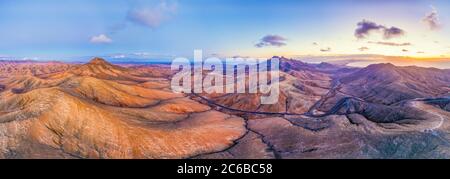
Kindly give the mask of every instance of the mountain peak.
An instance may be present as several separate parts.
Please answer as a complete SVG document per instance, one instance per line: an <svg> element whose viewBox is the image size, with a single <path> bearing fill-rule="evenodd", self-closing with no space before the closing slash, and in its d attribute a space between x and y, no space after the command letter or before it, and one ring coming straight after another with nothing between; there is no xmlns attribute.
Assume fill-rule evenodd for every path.
<svg viewBox="0 0 450 179"><path fill-rule="evenodd" d="M102 58L97 57L93 59L89 62L89 64L100 65L110 65L110 63L106 61L106 60Z"/></svg>
<svg viewBox="0 0 450 179"><path fill-rule="evenodd" d="M394 65L390 63L382 63L378 64L374 64L370 65L363 69L363 70L367 71L376 72L392 72L398 69L397 66Z"/></svg>
<svg viewBox="0 0 450 179"><path fill-rule="evenodd" d="M396 66L390 63L382 63L378 64L373 64L368 66L368 67L375 68L395 68Z"/></svg>

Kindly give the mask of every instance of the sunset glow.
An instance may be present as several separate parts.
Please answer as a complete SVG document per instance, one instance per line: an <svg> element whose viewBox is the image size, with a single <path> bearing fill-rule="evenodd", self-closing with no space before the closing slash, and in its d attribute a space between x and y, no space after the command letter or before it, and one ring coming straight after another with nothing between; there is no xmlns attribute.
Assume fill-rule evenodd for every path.
<svg viewBox="0 0 450 179"><path fill-rule="evenodd" d="M180 1L172 0L126 0L110 2L84 0L67 2L48 0L34 2L19 0L17 1L0 1L0 40L0 55L7 57L14 57L26 59L52 59L73 60L88 56L110 55L145 54L148 59L171 59L175 56L191 56L194 49L202 49L206 55L214 55L224 57L240 56L263 57L267 58L276 55L289 57L304 56L355 55L366 55L373 54L387 56L397 56L419 58L450 58L450 28L446 28L450 21L450 2L442 0L378 1L367 1L345 0L338 1L326 0L310 1L284 0L282 2L248 0L244 1L230 0L213 1L203 0Z"/></svg>

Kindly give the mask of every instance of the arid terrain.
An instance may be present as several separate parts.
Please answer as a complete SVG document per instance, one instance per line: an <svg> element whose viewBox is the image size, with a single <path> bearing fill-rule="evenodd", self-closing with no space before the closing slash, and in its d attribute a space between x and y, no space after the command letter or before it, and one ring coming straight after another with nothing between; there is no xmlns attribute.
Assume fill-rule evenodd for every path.
<svg viewBox="0 0 450 179"><path fill-rule="evenodd" d="M450 158L450 70L416 67L400 67L389 64L376 64L360 68L325 63L311 64L284 58L280 58L280 91L279 102L273 105L262 105L258 94L175 94L170 87L170 80L174 73L167 65L114 65L101 58L96 58L85 64L74 64L57 62L11 61L0 61L0 158L192 158L284 159L293 158Z"/></svg>

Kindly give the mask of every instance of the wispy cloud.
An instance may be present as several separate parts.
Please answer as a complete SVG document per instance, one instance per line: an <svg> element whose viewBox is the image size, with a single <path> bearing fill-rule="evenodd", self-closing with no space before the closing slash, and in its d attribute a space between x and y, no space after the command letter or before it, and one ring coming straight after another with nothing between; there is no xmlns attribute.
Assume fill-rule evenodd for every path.
<svg viewBox="0 0 450 179"><path fill-rule="evenodd" d="M91 43L110 43L113 41L108 36L112 35L127 28L130 23L140 25L149 28L154 29L158 27L165 21L171 18L176 13L178 8L178 4L176 0L155 0L148 3L141 4L143 3L139 1L135 1L138 3L129 7L127 14L123 21L113 25L109 27L109 31L107 33L96 36L91 38Z"/></svg>
<svg viewBox="0 0 450 179"><path fill-rule="evenodd" d="M329 47L322 49L319 50L322 52L330 52L331 50L331 48Z"/></svg>
<svg viewBox="0 0 450 179"><path fill-rule="evenodd" d="M439 15L435 7L433 6L431 6L432 10L430 13L426 14L424 18L422 20L428 27L431 30L437 30L441 28L442 26L442 25L439 19Z"/></svg>
<svg viewBox="0 0 450 179"><path fill-rule="evenodd" d="M132 8L128 11L126 19L131 22L140 25L147 27L152 28L152 29L160 26L162 22L168 19L174 14L176 13L177 9L178 6L176 2L171 2L163 0L160 1L160 2L153 6L134 7Z"/></svg>
<svg viewBox="0 0 450 179"><path fill-rule="evenodd" d="M177 56L170 54L153 53L147 52L136 52L134 53L121 53L107 54L100 57L103 57L109 59L131 59L135 60L142 59L161 59L159 60L166 59L172 59Z"/></svg>
<svg viewBox="0 0 450 179"><path fill-rule="evenodd" d="M101 34L96 36L91 37L90 41L91 43L100 44L105 44L112 43L112 39L106 35L105 34Z"/></svg>
<svg viewBox="0 0 450 179"><path fill-rule="evenodd" d="M264 47L271 46L279 47L287 45L286 43L287 39L281 36L277 35L268 35L264 37L256 44L255 43L255 47L260 48Z"/></svg>
<svg viewBox="0 0 450 179"><path fill-rule="evenodd" d="M361 47L357 49L360 51L366 51L370 49L367 47Z"/></svg>
<svg viewBox="0 0 450 179"><path fill-rule="evenodd" d="M399 28L395 27L391 27L389 28L385 28L383 33L384 33L383 35L385 39L389 39L397 37L402 36L405 34L405 31Z"/></svg>
<svg viewBox="0 0 450 179"><path fill-rule="evenodd" d="M362 39L366 38L372 34L370 33L377 32L382 32L384 39L389 39L405 35L405 31L397 27L387 27L367 20L363 20L363 21L357 23L357 29L356 29L354 34L358 39Z"/></svg>
<svg viewBox="0 0 450 179"><path fill-rule="evenodd" d="M250 58L250 56L248 56L236 55L231 58L236 58L234 59L239 58L244 58L242 59Z"/></svg>
<svg viewBox="0 0 450 179"><path fill-rule="evenodd" d="M383 28L383 27L373 22L367 21L368 20L364 20L360 22L358 22L357 26L359 27L355 30L355 34L354 35L359 39L365 38L370 35L371 32L374 31L378 31Z"/></svg>
<svg viewBox="0 0 450 179"><path fill-rule="evenodd" d="M408 42L404 43L387 42L380 41L376 42L370 41L367 43L372 44L382 45L391 46L408 46L412 45L412 44Z"/></svg>

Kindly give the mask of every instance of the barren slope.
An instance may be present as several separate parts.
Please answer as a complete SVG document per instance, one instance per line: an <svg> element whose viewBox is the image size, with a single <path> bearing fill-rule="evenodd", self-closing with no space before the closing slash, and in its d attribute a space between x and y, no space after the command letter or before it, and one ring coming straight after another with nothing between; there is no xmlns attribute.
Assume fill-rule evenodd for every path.
<svg viewBox="0 0 450 179"><path fill-rule="evenodd" d="M0 157L5 158L183 158L223 150L232 145L234 140L239 138L245 133L244 122L241 118L210 110L208 106L202 105L179 94L174 94L165 88L167 81L149 76L142 77L126 68L115 66L108 63L101 59L95 59L88 64L73 68L66 71L41 78L35 76L21 77L13 77L2 80L5 88L1 94L0 111Z"/></svg>

